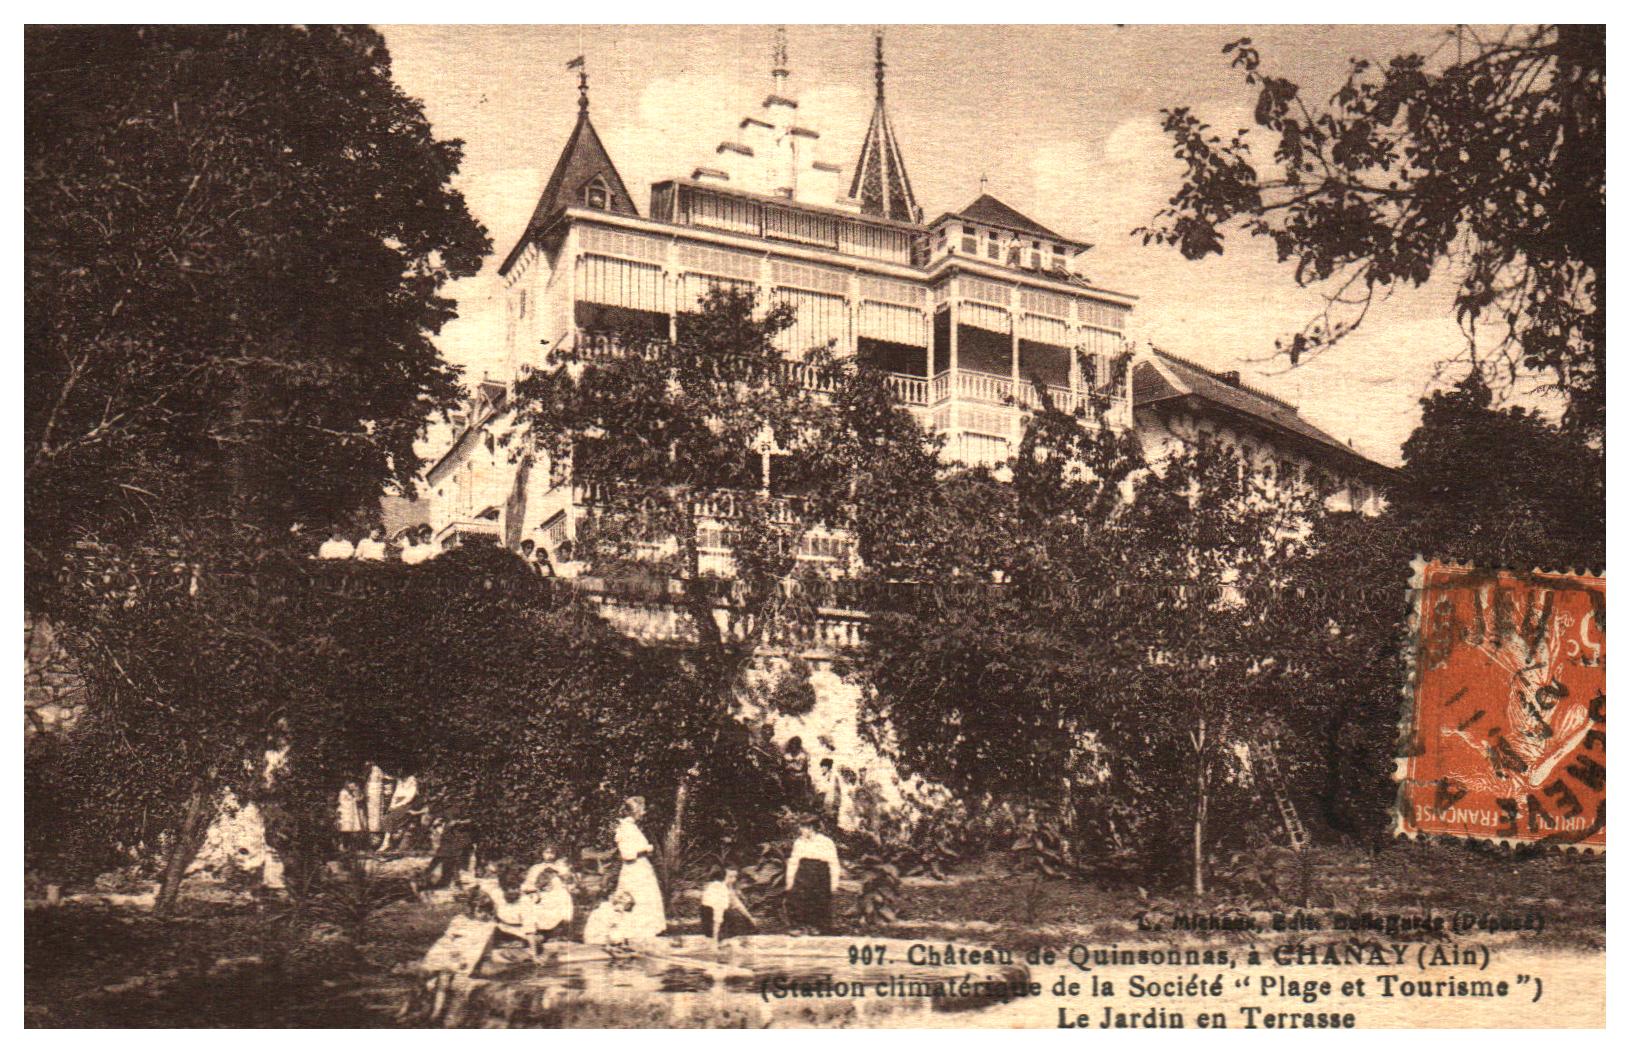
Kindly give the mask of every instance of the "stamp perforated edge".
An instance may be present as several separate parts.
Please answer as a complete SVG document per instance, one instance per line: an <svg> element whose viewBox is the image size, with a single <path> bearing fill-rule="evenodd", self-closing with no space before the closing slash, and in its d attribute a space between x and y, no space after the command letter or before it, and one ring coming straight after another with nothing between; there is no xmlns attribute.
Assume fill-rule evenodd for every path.
<svg viewBox="0 0 1630 1053"><path fill-rule="evenodd" d="M1594 579L1602 585L1605 604L1605 574L1601 572L1536 568L1526 571L1515 570L1508 567L1484 568L1448 560L1428 560L1418 553L1410 562L1410 579L1405 593L1409 612L1407 623L1401 694L1400 715L1395 746L1393 782L1395 790L1392 812L1392 837L1429 844L1433 840L1459 843L1474 842L1497 847L1507 851L1545 851L1605 855L1607 846L1550 838L1534 840L1423 832L1409 828L1403 818L1407 807L1406 782L1414 752L1421 630L1424 616L1425 578L1428 566L1462 572Z"/></svg>

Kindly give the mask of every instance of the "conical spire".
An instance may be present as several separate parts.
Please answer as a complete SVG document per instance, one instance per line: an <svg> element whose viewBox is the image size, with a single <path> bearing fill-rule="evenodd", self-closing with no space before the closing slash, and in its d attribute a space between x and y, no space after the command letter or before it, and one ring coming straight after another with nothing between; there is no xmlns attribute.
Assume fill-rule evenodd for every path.
<svg viewBox="0 0 1630 1053"><path fill-rule="evenodd" d="M578 118L536 206L527 228L500 269L500 273L506 273L529 239L549 225L566 207L587 207L636 216L640 213L590 119L587 76L581 56L568 64L568 69L578 70Z"/></svg>
<svg viewBox="0 0 1630 1053"><path fill-rule="evenodd" d="M861 148L850 190L850 196L859 200L864 213L906 222L921 223L922 212L915 200L900 150L887 115L885 103L885 68L882 33L875 35L875 68L876 96L873 116Z"/></svg>
<svg viewBox="0 0 1630 1053"><path fill-rule="evenodd" d="M532 225L541 225L559 211L570 206L589 206L632 215L639 215L634 202L590 120L587 74L581 56L569 66L578 70L579 110L577 122L557 162L533 215Z"/></svg>

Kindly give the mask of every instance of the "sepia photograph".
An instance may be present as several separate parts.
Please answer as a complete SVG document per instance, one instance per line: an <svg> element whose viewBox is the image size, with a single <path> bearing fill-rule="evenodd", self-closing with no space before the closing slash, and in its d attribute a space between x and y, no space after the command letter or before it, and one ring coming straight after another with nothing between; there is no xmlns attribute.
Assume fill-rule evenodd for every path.
<svg viewBox="0 0 1630 1053"><path fill-rule="evenodd" d="M1607 1027L1606 714L1606 27L1602 25L61 25L23 27L23 1025L28 1028L1598 1029Z"/></svg>

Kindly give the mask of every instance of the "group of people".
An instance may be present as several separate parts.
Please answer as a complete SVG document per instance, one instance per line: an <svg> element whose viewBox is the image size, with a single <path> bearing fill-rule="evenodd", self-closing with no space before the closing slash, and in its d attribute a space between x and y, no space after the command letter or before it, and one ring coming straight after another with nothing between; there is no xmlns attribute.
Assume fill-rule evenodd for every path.
<svg viewBox="0 0 1630 1053"><path fill-rule="evenodd" d="M375 528L353 544L337 529L318 547L317 558L327 560L344 560L383 561L394 558L411 565L425 562L441 554L441 546L435 541L431 527L426 523L403 531L394 541L385 541L381 529Z"/></svg>
<svg viewBox="0 0 1630 1053"><path fill-rule="evenodd" d="M562 542L553 553L530 538L526 538L520 542L516 552L534 572L546 577L574 578L583 573L584 564L573 559L573 542L569 539Z"/></svg>
<svg viewBox="0 0 1630 1053"><path fill-rule="evenodd" d="M427 809L419 802L417 777L411 774L392 778L376 764L370 763L364 780L347 780L338 791L336 825L342 845L353 851L375 850L383 852L404 850L417 831L427 825Z"/></svg>
<svg viewBox="0 0 1630 1053"><path fill-rule="evenodd" d="M583 942L591 944L613 944L656 937L666 930L667 922L663 896L651 857L653 847L639 826L647 811L644 797L635 796L626 799L614 833L614 839L620 862L617 882L610 896L591 911L585 923Z"/></svg>
<svg viewBox="0 0 1630 1053"><path fill-rule="evenodd" d="M781 751L781 780L784 794L798 807L817 813L828 823L835 827L838 821L842 804L842 786L833 758L829 756L812 765L812 759L804 747L800 736L791 736Z"/></svg>
<svg viewBox="0 0 1630 1053"><path fill-rule="evenodd" d="M348 780L338 793L338 827L343 843L353 851L414 849L417 829L427 830L431 859L412 882L417 891L467 884L467 874L490 907L497 930L527 943L534 954L549 939L569 939L576 915L573 893L579 886L571 868L552 843L541 847L538 860L523 872L511 864L489 864L476 876L474 834L460 807L452 804L433 817L421 802L415 775L393 778L371 763L365 780ZM614 886L583 922L581 942L593 945L619 945L658 937L669 929L662 889L652 859L654 847L640 827L647 813L643 797L626 798L613 835L620 866ZM817 814L803 814L784 869L786 916L794 934L830 932L833 898L842 875L837 848ZM736 867L723 867L700 892L701 932L717 941L758 931L760 923L741 895Z"/></svg>
<svg viewBox="0 0 1630 1053"><path fill-rule="evenodd" d="M591 945L618 946L653 939L669 929L661 886L652 860L653 846L641 828L647 809L643 797L626 798L613 835L620 866L615 883L584 920L580 942ZM576 912L572 893L579 885L570 867L552 844L545 844L538 859L518 881L520 867L508 865L489 866L474 882L489 908L499 932L526 943L535 955L548 939L570 939ZM794 934L829 932L831 928L833 899L842 874L836 844L822 829L822 820L811 813L802 817L787 860L785 875L786 915ZM701 932L716 942L757 931L761 924L741 895L736 867L723 867L700 892ZM435 877L444 882L457 872L458 858L443 851L453 836L455 852L466 853L473 847L456 836L465 826L456 811L430 868L442 867ZM439 887L440 882L431 881L419 887Z"/></svg>
<svg viewBox="0 0 1630 1053"><path fill-rule="evenodd" d="M650 860L651 845L637 825L645 813L643 798L628 798L615 835L622 867L617 884L610 896L590 913L583 932L584 944L610 944L659 936L667 927L660 887ZM787 919L794 934L830 932L833 900L843 873L835 842L822 829L822 819L807 813L798 820L798 832L789 852L784 875ZM738 888L739 870L725 865L700 892L700 920L702 933L717 941L758 931L759 923Z"/></svg>
<svg viewBox="0 0 1630 1053"><path fill-rule="evenodd" d="M490 905L498 931L527 943L533 953L537 954L545 940L569 938L575 910L572 892L575 880L568 863L560 859L553 844L546 844L540 854L541 860L528 869L516 888L511 888L504 872L494 867L476 883Z"/></svg>

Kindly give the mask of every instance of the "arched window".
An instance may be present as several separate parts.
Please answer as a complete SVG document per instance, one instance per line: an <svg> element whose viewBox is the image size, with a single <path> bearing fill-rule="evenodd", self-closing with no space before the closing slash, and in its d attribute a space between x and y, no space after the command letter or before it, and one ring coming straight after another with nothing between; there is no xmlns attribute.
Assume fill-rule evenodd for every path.
<svg viewBox="0 0 1630 1053"><path fill-rule="evenodd" d="M610 190L603 177L597 176L585 187L585 203L590 208L605 210L610 210Z"/></svg>

